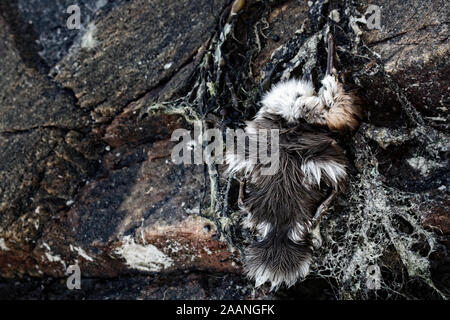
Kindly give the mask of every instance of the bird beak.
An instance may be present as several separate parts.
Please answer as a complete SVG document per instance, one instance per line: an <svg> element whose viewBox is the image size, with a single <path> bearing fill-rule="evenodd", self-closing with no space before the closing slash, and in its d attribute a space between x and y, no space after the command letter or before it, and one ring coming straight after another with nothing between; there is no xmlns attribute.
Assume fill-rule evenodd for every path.
<svg viewBox="0 0 450 320"><path fill-rule="evenodd" d="M331 34L328 40L328 49L327 68L326 75L332 75L333 69L334 69L335 55L335 46L333 34L332 36Z"/></svg>

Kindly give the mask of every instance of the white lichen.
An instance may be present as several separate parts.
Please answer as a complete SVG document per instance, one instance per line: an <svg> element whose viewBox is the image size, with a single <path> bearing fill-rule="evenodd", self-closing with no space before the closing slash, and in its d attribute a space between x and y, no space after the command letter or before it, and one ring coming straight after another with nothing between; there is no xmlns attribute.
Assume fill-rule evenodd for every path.
<svg viewBox="0 0 450 320"><path fill-rule="evenodd" d="M53 253L50 247L47 243L44 242L41 247L43 247L48 250L44 254L47 260L51 262L58 262L62 264L65 270L66 268L66 264L59 255Z"/></svg>
<svg viewBox="0 0 450 320"><path fill-rule="evenodd" d="M438 162L434 161L430 159L425 159L427 158L420 156L416 156L418 157L413 157L409 159L407 159L408 164L412 167L417 170L424 176L425 176L431 172L431 171L442 167L442 164Z"/></svg>
<svg viewBox="0 0 450 320"><path fill-rule="evenodd" d="M340 22L340 14L338 10L336 9L335 9L331 11L329 15L329 18L334 21L338 23Z"/></svg>
<svg viewBox="0 0 450 320"><path fill-rule="evenodd" d="M0 250L4 251L8 251L10 250L6 245L6 244L3 238L0 238Z"/></svg>
<svg viewBox="0 0 450 320"><path fill-rule="evenodd" d="M158 272L170 268L173 264L173 260L162 252L157 248L151 244L143 245L137 243L129 236L123 237L122 245L114 251L115 253L125 259L128 266L133 269L150 272Z"/></svg>
<svg viewBox="0 0 450 320"><path fill-rule="evenodd" d="M338 283L337 291L340 298L366 298L373 289L369 285L367 278L367 270L374 266L380 267L385 266L389 268L395 263L391 260L387 265L383 258L386 254L398 257L409 277L421 279L445 299L445 297L434 285L431 279L429 255L436 247L435 235L423 228L423 216L422 211L416 203L420 203L420 196L406 192L384 185L375 158L368 147L366 150L360 150L357 161L365 166L360 169L360 174L351 181L349 191L350 197L346 212L327 216L322 225L322 234L327 236L324 247L319 252L311 271L320 277L336 279ZM380 274L379 280L381 287L387 292L395 295L399 294L404 283L400 280L391 280L386 284ZM426 256L421 255L414 247L418 243L423 243L424 239L429 248ZM397 221L398 217L410 226L411 232L406 233L401 230Z"/></svg>
<svg viewBox="0 0 450 320"><path fill-rule="evenodd" d="M94 259L85 252L82 248L71 245L70 246L70 250L79 253L77 254L86 260L89 261L94 261Z"/></svg>
<svg viewBox="0 0 450 320"><path fill-rule="evenodd" d="M86 31L82 37L81 42L81 47L89 50L95 48L97 44L97 42L95 38L95 34L97 30L97 28L94 23L90 23L88 26Z"/></svg>

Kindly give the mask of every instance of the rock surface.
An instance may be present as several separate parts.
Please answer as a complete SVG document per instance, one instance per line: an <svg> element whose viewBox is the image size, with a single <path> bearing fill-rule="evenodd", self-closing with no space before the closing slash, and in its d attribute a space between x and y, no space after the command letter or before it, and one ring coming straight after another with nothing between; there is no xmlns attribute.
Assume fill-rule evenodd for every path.
<svg viewBox="0 0 450 320"><path fill-rule="evenodd" d="M410 5L404 5L399 2L393 2L385 3L381 1L372 1L371 4L380 6L382 14L382 30L375 30L365 33L362 38L369 48L380 54L384 62L385 72L393 78L399 85L404 95L408 97L414 107L421 112L427 122L438 127L447 128L448 121L447 108L450 103L448 95L444 94L448 89L449 58L450 46L448 39L449 32L448 17L448 3L444 1L435 1L432 6L436 10L430 9L430 1L412 1Z"/></svg>
<svg viewBox="0 0 450 320"><path fill-rule="evenodd" d="M230 17L231 1L93 1L78 1L82 14L81 30L68 30L65 26L69 1L7 1L0 5L0 298L94 299L129 299L362 298L444 298L449 295L449 134L448 130L449 80L448 1L345 1L248 1L238 14ZM325 38L330 29L336 35L342 81L356 88L365 105L366 117L357 134L344 143L353 166L349 192L338 199L323 223L324 246L316 254L311 276L294 287L270 294L266 287L256 289L242 274L240 251L251 236L241 228L236 201L237 183L222 176L222 166L176 165L171 162L172 132L179 128L191 128L195 119L209 127L238 126L256 112L260 93L281 79L300 76L305 68L311 68L314 82L322 77L326 63ZM362 17L370 3L381 7L381 30L370 30ZM71 265L79 265L82 275L82 290L67 290L67 268ZM372 266L379 266L383 287L376 291L367 287L367 270Z"/></svg>

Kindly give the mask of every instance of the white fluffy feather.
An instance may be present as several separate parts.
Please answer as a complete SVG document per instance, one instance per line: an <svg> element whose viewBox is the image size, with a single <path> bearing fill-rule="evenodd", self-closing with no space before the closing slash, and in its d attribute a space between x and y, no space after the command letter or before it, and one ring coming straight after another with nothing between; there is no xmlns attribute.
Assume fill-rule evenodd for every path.
<svg viewBox="0 0 450 320"><path fill-rule="evenodd" d="M262 265L256 268L248 270L249 277L255 280L255 285L257 288L268 281L271 283L271 287L270 291L278 289L283 282L289 287L293 286L299 278L303 278L307 276L309 272L311 262L311 258L309 258L304 260L302 264L299 268L288 273L284 272L275 273L270 271L268 267L264 265Z"/></svg>
<svg viewBox="0 0 450 320"><path fill-rule="evenodd" d="M335 185L339 182L337 181L346 178L346 169L344 165L340 164L335 161L317 161L311 160L305 162L300 166L305 175L305 182L311 185L315 184L320 185L322 175L324 175Z"/></svg>
<svg viewBox="0 0 450 320"><path fill-rule="evenodd" d="M225 156L225 162L228 166L228 167L225 172L226 175L231 175L242 172L246 174L248 174L253 169L254 163L252 163L248 158L246 161L245 156L239 154L235 154L227 152Z"/></svg>
<svg viewBox="0 0 450 320"><path fill-rule="evenodd" d="M334 102L335 97L337 94L338 89L338 85L337 81L335 77L331 75L328 75L324 77L324 79L320 82L322 83L322 87L319 93L320 96L322 96L327 106L331 107Z"/></svg>
<svg viewBox="0 0 450 320"><path fill-rule="evenodd" d="M289 237L292 241L297 242L304 240L305 230L305 226L301 223L297 222L295 226L295 227L290 230Z"/></svg>
<svg viewBox="0 0 450 320"><path fill-rule="evenodd" d="M288 121L294 121L301 117L303 113L303 109L305 106L312 107L320 102L320 100L316 95L312 82L294 79L283 82L277 84L263 97L262 102L263 107L259 111L257 116L260 116L265 113L269 113L279 115L286 119Z"/></svg>

